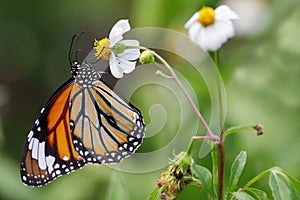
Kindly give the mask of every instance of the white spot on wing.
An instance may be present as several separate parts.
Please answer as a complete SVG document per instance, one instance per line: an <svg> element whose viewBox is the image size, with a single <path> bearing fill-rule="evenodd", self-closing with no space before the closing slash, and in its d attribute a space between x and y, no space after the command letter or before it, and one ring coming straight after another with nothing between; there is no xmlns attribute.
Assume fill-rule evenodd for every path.
<svg viewBox="0 0 300 200"><path fill-rule="evenodd" d="M65 161L68 161L69 159L69 157L68 156L64 156L62 159Z"/></svg>
<svg viewBox="0 0 300 200"><path fill-rule="evenodd" d="M136 141L136 142L133 143L134 146L136 146L140 143Z"/></svg>
<svg viewBox="0 0 300 200"><path fill-rule="evenodd" d="M35 138L31 139L30 144L29 142L28 149L31 150L32 150L33 146L34 139L33 141L33 139Z"/></svg>
<svg viewBox="0 0 300 200"><path fill-rule="evenodd" d="M45 142L41 142L40 144L39 142L39 149L38 147L39 151L38 160L38 164L40 169L44 170L46 169L46 165L45 150Z"/></svg>
<svg viewBox="0 0 300 200"><path fill-rule="evenodd" d="M32 158L37 160L38 158L38 149L39 143L38 139L34 138L31 140L33 140L32 153Z"/></svg>
<svg viewBox="0 0 300 200"><path fill-rule="evenodd" d="M31 130L28 135L27 138L29 139L27 141L29 142L30 141L32 137L34 132Z"/></svg>
<svg viewBox="0 0 300 200"><path fill-rule="evenodd" d="M50 155L46 157L46 161L48 169L48 171L50 174L53 170L53 166L55 159L55 157L54 157Z"/></svg>

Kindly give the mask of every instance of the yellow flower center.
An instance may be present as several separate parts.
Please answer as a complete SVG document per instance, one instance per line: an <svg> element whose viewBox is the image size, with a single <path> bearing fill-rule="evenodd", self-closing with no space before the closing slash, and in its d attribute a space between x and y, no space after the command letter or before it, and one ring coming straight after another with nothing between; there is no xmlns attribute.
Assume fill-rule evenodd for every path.
<svg viewBox="0 0 300 200"><path fill-rule="evenodd" d="M111 54L110 43L109 39L105 37L106 38L104 38L100 40L96 40L95 38L94 44L94 48L96 52L95 55L99 60L101 58L105 60L109 60Z"/></svg>
<svg viewBox="0 0 300 200"><path fill-rule="evenodd" d="M202 25L207 26L213 24L215 20L215 15L214 10L213 8L204 6L200 9L199 14L198 20Z"/></svg>

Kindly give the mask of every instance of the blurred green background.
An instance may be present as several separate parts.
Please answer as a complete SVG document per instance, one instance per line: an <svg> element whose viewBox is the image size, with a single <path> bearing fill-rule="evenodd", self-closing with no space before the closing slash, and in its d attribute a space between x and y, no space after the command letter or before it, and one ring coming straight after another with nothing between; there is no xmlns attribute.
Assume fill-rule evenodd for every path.
<svg viewBox="0 0 300 200"><path fill-rule="evenodd" d="M101 38L107 35L113 24L121 18L129 18L132 27L142 27L149 26L169 28L185 33L183 26L192 14L204 5L214 6L225 2L206 0L158 0L144 1L140 0L82 1L32 1L15 1L1 0L0 6L0 199L7 199L124 199L146 199L155 186L155 181L163 170L142 174L119 173L105 166L88 166L70 175L64 176L43 188L32 188L23 186L19 177L19 160L24 140L38 112L51 93L65 80L69 77L68 50L72 35L84 31L89 33L79 41L82 49L90 49L94 37ZM241 17L237 24L237 36L224 45L220 52L221 67L220 71L223 77L227 94L227 110L226 127L260 123L264 125L264 135L259 137L247 132L228 138L225 143L226 157L226 172L228 177L229 165L240 150L246 150L248 154L248 163L240 184L241 186L248 180L260 172L275 165L279 166L299 179L300 175L300 158L298 154L300 150L300 114L300 40L300 0L269 0L229 0L224 3L229 4ZM205 116L210 115L204 112L209 110L209 95L199 90L200 99L199 103ZM195 199L202 195L194 188L187 188L182 198ZM210 159L208 157L197 161L205 166L210 167ZM266 180L256 185L266 189ZM142 102L136 99L136 104L142 105ZM197 158L197 150L194 157Z"/></svg>

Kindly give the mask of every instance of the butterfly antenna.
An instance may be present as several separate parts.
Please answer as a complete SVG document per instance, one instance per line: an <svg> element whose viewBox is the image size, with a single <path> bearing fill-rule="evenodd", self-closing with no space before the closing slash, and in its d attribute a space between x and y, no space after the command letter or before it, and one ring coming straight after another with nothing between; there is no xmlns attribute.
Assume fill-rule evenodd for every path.
<svg viewBox="0 0 300 200"><path fill-rule="evenodd" d="M78 38L76 34L73 35L69 51L69 61L71 65L72 65L72 64L74 61L72 58L74 54L74 47L76 47L77 46L79 41L83 34L85 34L85 32L81 32L78 36ZM77 51L76 50L75 57L75 61L77 61L78 59ZM76 36L77 38L75 41Z"/></svg>
<svg viewBox="0 0 300 200"><path fill-rule="evenodd" d="M75 37L78 35L74 34L72 38L71 43L69 49L69 61L71 66L73 62L72 58L73 50L73 48Z"/></svg>

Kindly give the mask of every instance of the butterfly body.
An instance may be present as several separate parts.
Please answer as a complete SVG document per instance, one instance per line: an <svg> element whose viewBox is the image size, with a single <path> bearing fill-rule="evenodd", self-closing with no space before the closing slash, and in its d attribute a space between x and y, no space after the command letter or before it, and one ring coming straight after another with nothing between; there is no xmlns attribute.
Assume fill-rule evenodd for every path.
<svg viewBox="0 0 300 200"><path fill-rule="evenodd" d="M24 144L20 166L21 179L25 185L34 186L42 186L60 176L81 168L86 164L91 163L97 164L106 163L118 163L124 158L130 156L139 147L143 140L145 129L143 118L139 110L112 91L105 83L100 80L101 76L90 64L85 61L80 65L76 62L71 62L71 78L55 91L41 111L29 133Z"/></svg>

